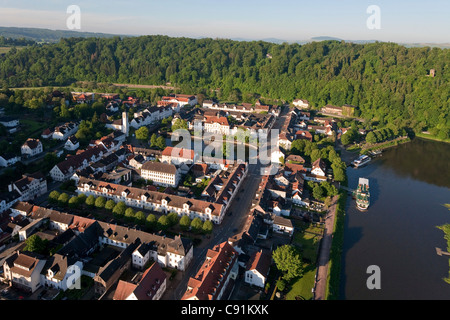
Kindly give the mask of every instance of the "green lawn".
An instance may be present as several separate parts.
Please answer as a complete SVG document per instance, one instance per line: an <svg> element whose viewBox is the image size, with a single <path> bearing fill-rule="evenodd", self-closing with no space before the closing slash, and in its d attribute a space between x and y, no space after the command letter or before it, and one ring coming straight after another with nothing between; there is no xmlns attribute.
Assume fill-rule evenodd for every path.
<svg viewBox="0 0 450 320"><path fill-rule="evenodd" d="M313 298L312 288L315 286L316 263L319 243L323 233L323 227L312 224L294 220L293 222L298 230L294 233L293 244L294 245L300 248L302 260L304 261L304 270L302 278L294 279L289 286L289 290L286 295L286 300L295 300L297 296L302 299L309 300Z"/></svg>
<svg viewBox="0 0 450 320"><path fill-rule="evenodd" d="M289 291L286 295L286 300L296 300L296 297L299 297L305 300L312 300L313 298L312 288L314 287L315 281L316 268L315 265L309 265L305 267L303 276L295 281L292 285Z"/></svg>

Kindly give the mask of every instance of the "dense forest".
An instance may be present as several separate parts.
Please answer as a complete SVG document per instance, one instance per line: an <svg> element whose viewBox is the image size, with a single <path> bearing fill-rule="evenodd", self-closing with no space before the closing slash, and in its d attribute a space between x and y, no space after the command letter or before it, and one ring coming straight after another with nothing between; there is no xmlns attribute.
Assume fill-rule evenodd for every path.
<svg viewBox="0 0 450 320"><path fill-rule="evenodd" d="M357 116L375 121L381 126L388 124L413 128L417 132L426 130L445 139L449 136L450 120L449 116L450 96L450 49L426 48L409 48L393 43L356 44L337 41L312 42L304 45L294 44L277 44L259 41L243 42L221 39L203 39L173 38L165 36L144 36L129 38L72 38L62 39L56 44L37 45L20 50L12 50L0 58L0 80L3 87L44 86L65 86L81 80L108 83L150 84L154 85L170 83L185 93L202 93L207 97L235 101L254 102L256 98L278 99L290 102L295 98L308 99L316 109L328 104L339 105L350 104L358 107ZM435 77L429 76L431 68L435 70Z"/></svg>

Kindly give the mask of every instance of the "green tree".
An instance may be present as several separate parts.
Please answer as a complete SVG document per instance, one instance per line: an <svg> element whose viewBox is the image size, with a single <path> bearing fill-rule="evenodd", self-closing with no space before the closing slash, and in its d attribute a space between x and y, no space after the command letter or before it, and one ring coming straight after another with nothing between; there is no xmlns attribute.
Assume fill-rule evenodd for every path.
<svg viewBox="0 0 450 320"><path fill-rule="evenodd" d="M104 208L108 210L108 211L112 211L116 205L115 201L110 199L111 200L107 200L104 206Z"/></svg>
<svg viewBox="0 0 450 320"><path fill-rule="evenodd" d="M207 221L204 221L202 228L203 233L207 234L211 234L213 230L213 223L209 220L205 220Z"/></svg>
<svg viewBox="0 0 450 320"><path fill-rule="evenodd" d="M372 144L376 143L377 141L377 139L374 133L374 132L370 131L372 132L368 132L366 136L366 142Z"/></svg>
<svg viewBox="0 0 450 320"><path fill-rule="evenodd" d="M171 227L176 225L179 221L179 218L177 213L175 212L170 212L167 216L169 223L169 224Z"/></svg>
<svg viewBox="0 0 450 320"><path fill-rule="evenodd" d="M128 221L133 221L135 217L135 213L133 209L129 207L125 210L125 216Z"/></svg>
<svg viewBox="0 0 450 320"><path fill-rule="evenodd" d="M191 224L191 220L188 215L183 215L185 216L182 216L179 222L180 226L182 230L187 231L189 228Z"/></svg>
<svg viewBox="0 0 450 320"><path fill-rule="evenodd" d="M68 204L69 208L75 209L76 207L77 209L80 203L80 199L76 196L73 196L69 199Z"/></svg>
<svg viewBox="0 0 450 320"><path fill-rule="evenodd" d="M113 210L113 214L117 216L122 216L124 215L127 208L126 204L122 201L115 205Z"/></svg>
<svg viewBox="0 0 450 320"><path fill-rule="evenodd" d="M153 214L149 214L146 219L146 226L151 229L155 229L157 224L157 220L155 215Z"/></svg>
<svg viewBox="0 0 450 320"><path fill-rule="evenodd" d="M170 223L170 222L167 216L168 215L162 215L158 220L158 227L162 230L167 230L168 227L169 229Z"/></svg>
<svg viewBox="0 0 450 320"><path fill-rule="evenodd" d="M70 198L68 194L66 193L62 193L58 198L58 204L62 206L66 206L67 205Z"/></svg>
<svg viewBox="0 0 450 320"><path fill-rule="evenodd" d="M203 225L203 223L201 219L197 217L192 220L191 225L192 230L197 233L201 232Z"/></svg>
<svg viewBox="0 0 450 320"><path fill-rule="evenodd" d="M294 278L302 275L303 269L300 254L297 248L291 245L282 245L277 248L273 253L273 259L276 265L278 270L282 271L284 273L283 278L284 280L289 281Z"/></svg>
<svg viewBox="0 0 450 320"><path fill-rule="evenodd" d="M58 203L58 199L61 194L57 191L55 190L51 192L50 193L48 197L48 201L53 204L57 204Z"/></svg>
<svg viewBox="0 0 450 320"><path fill-rule="evenodd" d="M142 126L137 130L135 131L136 139L144 141L147 141L149 138L149 130L146 126Z"/></svg>
<svg viewBox="0 0 450 320"><path fill-rule="evenodd" d="M157 141L158 135L157 137L156 133L153 133L150 139L150 145L153 147L157 145Z"/></svg>
<svg viewBox="0 0 450 320"><path fill-rule="evenodd" d="M106 199L102 196L100 196L95 199L95 207L100 209L105 207L106 201Z"/></svg>
<svg viewBox="0 0 450 320"><path fill-rule="evenodd" d="M79 193L77 197L78 199L78 203L80 204L85 203L85 202L87 198L87 196L85 194L81 193L80 194Z"/></svg>
<svg viewBox="0 0 450 320"><path fill-rule="evenodd" d="M323 191L322 187L318 184L316 184L313 189L313 197L318 200L322 200L323 198Z"/></svg>
<svg viewBox="0 0 450 320"><path fill-rule="evenodd" d="M165 137L159 136L156 141L156 147L157 147L162 150L165 149L166 145L166 142L164 138Z"/></svg>
<svg viewBox="0 0 450 320"><path fill-rule="evenodd" d="M171 129L173 130L171 131L175 131L179 129L188 129L188 125L186 120L180 119L176 119L173 124Z"/></svg>
<svg viewBox="0 0 450 320"><path fill-rule="evenodd" d="M89 195L86 199L85 203L90 207L94 207L95 205L95 200L96 200L94 196L93 195Z"/></svg>
<svg viewBox="0 0 450 320"><path fill-rule="evenodd" d="M146 217L143 211L138 211L137 213L136 211L135 218L134 216L136 223L143 225L141 224L145 224L146 218Z"/></svg>
<svg viewBox="0 0 450 320"><path fill-rule="evenodd" d="M47 250L48 244L48 240L46 239L41 239L38 235L34 234L29 237L25 240L25 245L23 249L23 251L27 251L36 253L41 254L45 254Z"/></svg>

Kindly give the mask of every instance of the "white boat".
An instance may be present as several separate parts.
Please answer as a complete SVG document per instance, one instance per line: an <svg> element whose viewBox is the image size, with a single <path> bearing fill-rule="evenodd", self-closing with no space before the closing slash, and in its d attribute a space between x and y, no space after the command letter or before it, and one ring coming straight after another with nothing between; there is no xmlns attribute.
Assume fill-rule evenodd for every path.
<svg viewBox="0 0 450 320"><path fill-rule="evenodd" d="M356 205L359 210L363 211L367 210L370 204L369 179L365 178L359 178L358 187L356 191L355 198L356 196Z"/></svg>
<svg viewBox="0 0 450 320"><path fill-rule="evenodd" d="M369 156L365 155L362 155L360 156L352 162L352 165L355 167L360 167L366 164L371 161L371 158Z"/></svg>

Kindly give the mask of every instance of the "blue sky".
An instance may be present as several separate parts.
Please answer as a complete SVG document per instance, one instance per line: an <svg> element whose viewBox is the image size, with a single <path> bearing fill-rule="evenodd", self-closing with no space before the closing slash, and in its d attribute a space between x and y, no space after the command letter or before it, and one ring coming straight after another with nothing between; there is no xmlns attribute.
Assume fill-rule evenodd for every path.
<svg viewBox="0 0 450 320"><path fill-rule="evenodd" d="M419 1L415 0L307 0L271 0L220 0L129 0L69 0L0 0L0 26L33 27L67 30L66 21L69 15L66 11L69 5L79 5L81 12L81 31L139 35L162 34L173 36L258 39L275 38L291 41L309 39L316 36L330 36L350 40L375 40L399 42L423 42L450 43L450 0ZM380 9L380 29L368 29L366 22L370 15L366 12L369 5L377 5Z"/></svg>

